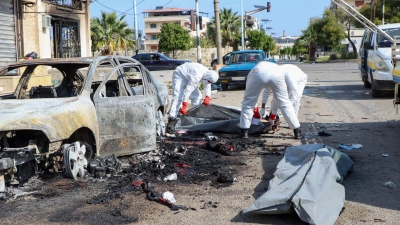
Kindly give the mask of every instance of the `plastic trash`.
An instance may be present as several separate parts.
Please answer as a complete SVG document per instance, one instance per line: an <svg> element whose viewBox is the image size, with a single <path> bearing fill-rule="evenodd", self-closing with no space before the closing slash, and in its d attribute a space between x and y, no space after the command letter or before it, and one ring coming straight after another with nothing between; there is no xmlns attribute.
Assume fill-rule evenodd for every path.
<svg viewBox="0 0 400 225"><path fill-rule="evenodd" d="M167 191L162 194L163 198L167 200L172 203L176 203L176 200L174 194L171 192Z"/></svg>
<svg viewBox="0 0 400 225"><path fill-rule="evenodd" d="M350 150L359 149L363 147L363 145L359 144L341 144L337 145L340 146L338 147L346 150Z"/></svg>
<svg viewBox="0 0 400 225"><path fill-rule="evenodd" d="M169 181L177 180L177 173L172 173L174 174L169 175L162 180L166 181L164 182Z"/></svg>
<svg viewBox="0 0 400 225"><path fill-rule="evenodd" d="M383 184L383 185L389 188L394 189L396 188L396 185L391 181L389 181Z"/></svg>

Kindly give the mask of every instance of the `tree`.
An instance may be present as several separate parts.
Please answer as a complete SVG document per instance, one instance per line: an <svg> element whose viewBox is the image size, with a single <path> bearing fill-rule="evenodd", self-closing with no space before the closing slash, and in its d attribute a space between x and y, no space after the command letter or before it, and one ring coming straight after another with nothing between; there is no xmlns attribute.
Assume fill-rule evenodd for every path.
<svg viewBox="0 0 400 225"><path fill-rule="evenodd" d="M173 58L175 58L175 54L177 50L189 50L191 46L191 38L188 31L178 24L170 23L166 23L161 26L161 32L159 35L159 45L158 47L160 52L168 51L172 51Z"/></svg>
<svg viewBox="0 0 400 225"><path fill-rule="evenodd" d="M273 54L271 55L277 54L277 48L276 44L274 40L271 36L266 35L266 43L265 41L263 48L262 46L263 51L269 53L268 57L272 57L269 55Z"/></svg>
<svg viewBox="0 0 400 225"><path fill-rule="evenodd" d="M267 37L264 30L259 31L257 30L252 30L248 32L247 31L248 42L249 40L249 45L251 48L252 49L261 49L264 47L267 40Z"/></svg>
<svg viewBox="0 0 400 225"><path fill-rule="evenodd" d="M215 42L208 37L207 36L205 37L200 37L200 47L203 48L211 48L216 47L215 44ZM197 48L197 37L192 37L191 43L191 47L193 48Z"/></svg>
<svg viewBox="0 0 400 225"><path fill-rule="evenodd" d="M351 39L350 30L351 32L351 27L355 27L355 26L358 21L353 18L352 16L345 12L341 9L338 9L334 11L336 17L339 23L342 27L342 29L345 35L346 35L349 42L352 47L355 58L358 58L357 49L354 42Z"/></svg>
<svg viewBox="0 0 400 225"><path fill-rule="evenodd" d="M292 53L298 57L302 55L307 54L308 50L307 51L307 46L304 40L300 39L297 39L294 43L292 51Z"/></svg>
<svg viewBox="0 0 400 225"><path fill-rule="evenodd" d="M307 29L302 31L303 35L299 38L302 40L309 46L310 60L315 60L315 55L316 47L317 45L322 46L328 46L333 48L337 48L341 45L341 41L345 36L341 27L332 11L327 8L324 13L322 18L314 18Z"/></svg>
<svg viewBox="0 0 400 225"><path fill-rule="evenodd" d="M100 50L102 55L107 55L112 54L116 50L125 50L129 47L135 47L135 42L133 39L134 32L133 31L124 20L125 16L121 16L119 20L115 12L109 13L101 11L101 18L91 18L91 30L92 48L92 52Z"/></svg>
<svg viewBox="0 0 400 225"><path fill-rule="evenodd" d="M232 46L234 50L238 50L238 47L240 42L240 38L238 38L238 36L240 37L240 26L241 28L240 16L237 15L237 12L232 13L232 9L222 8L224 9L221 9L219 14L220 20L221 42L222 46ZM216 36L215 17L213 17L211 21L207 24L207 36L211 38L212 40L216 40Z"/></svg>

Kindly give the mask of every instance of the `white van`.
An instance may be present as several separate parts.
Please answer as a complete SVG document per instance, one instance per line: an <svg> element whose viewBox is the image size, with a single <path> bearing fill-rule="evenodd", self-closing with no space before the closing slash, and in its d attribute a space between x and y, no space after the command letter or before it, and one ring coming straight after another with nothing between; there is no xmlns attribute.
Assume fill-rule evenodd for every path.
<svg viewBox="0 0 400 225"><path fill-rule="evenodd" d="M363 36L359 52L359 65L360 75L365 87L367 88L371 87L372 91L372 97L381 97L381 91L393 91L395 86L392 73L393 66L392 57L392 42L388 38L381 34L376 33L366 29ZM391 24L379 25L378 27L392 37L400 35L400 22L395 24Z"/></svg>

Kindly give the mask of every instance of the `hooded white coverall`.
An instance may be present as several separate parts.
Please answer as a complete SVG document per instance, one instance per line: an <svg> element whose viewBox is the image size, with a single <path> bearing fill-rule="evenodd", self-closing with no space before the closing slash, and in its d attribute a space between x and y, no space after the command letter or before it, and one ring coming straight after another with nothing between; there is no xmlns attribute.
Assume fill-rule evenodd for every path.
<svg viewBox="0 0 400 225"><path fill-rule="evenodd" d="M198 63L185 63L175 68L177 69L173 72L172 91L173 89L171 106L169 118L177 118L178 113L181 106L182 102L187 102L190 97L192 106L199 105L202 98L201 92L198 87L200 82L203 81L204 91L204 95L211 97L211 85L210 81L214 84L218 79L218 73L211 71L206 67Z"/></svg>
<svg viewBox="0 0 400 225"><path fill-rule="evenodd" d="M289 99L292 103L296 114L298 117L299 106L300 108L300 102L307 80L308 76L301 69L295 65L289 64L284 64L280 66L285 69L285 80L287 85L288 91ZM267 103L270 94L271 88L266 88L263 92L262 99L262 103ZM274 97L271 103L271 113L276 115L278 112L278 106Z"/></svg>
<svg viewBox="0 0 400 225"><path fill-rule="evenodd" d="M246 88L243 99L242 104L241 114L240 121L240 125L241 129L249 129L253 115L253 109L263 88L270 88L274 94L278 108L282 113L290 128L292 129L296 129L300 127L300 124L296 115L292 104L289 99L288 95L287 86L285 80L285 72L284 68L274 63L263 61L257 64L250 72L247 77Z"/></svg>

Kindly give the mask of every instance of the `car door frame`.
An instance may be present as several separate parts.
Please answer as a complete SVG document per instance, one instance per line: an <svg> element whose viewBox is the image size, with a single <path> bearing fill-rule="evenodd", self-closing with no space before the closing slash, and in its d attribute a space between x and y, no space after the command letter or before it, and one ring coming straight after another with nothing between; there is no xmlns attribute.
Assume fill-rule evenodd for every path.
<svg viewBox="0 0 400 225"><path fill-rule="evenodd" d="M154 107L153 97L147 93L148 85L143 72L139 71L141 73L142 84L144 87L144 95L133 95L126 76L123 72L123 67L131 66L138 67L138 63L124 63L118 65L110 72L106 76L93 95L99 127L100 144L99 153L102 155L125 155L154 150L156 147L156 119ZM101 96L101 91L107 82L114 73L118 73L118 86L125 88L127 96L107 97Z"/></svg>

